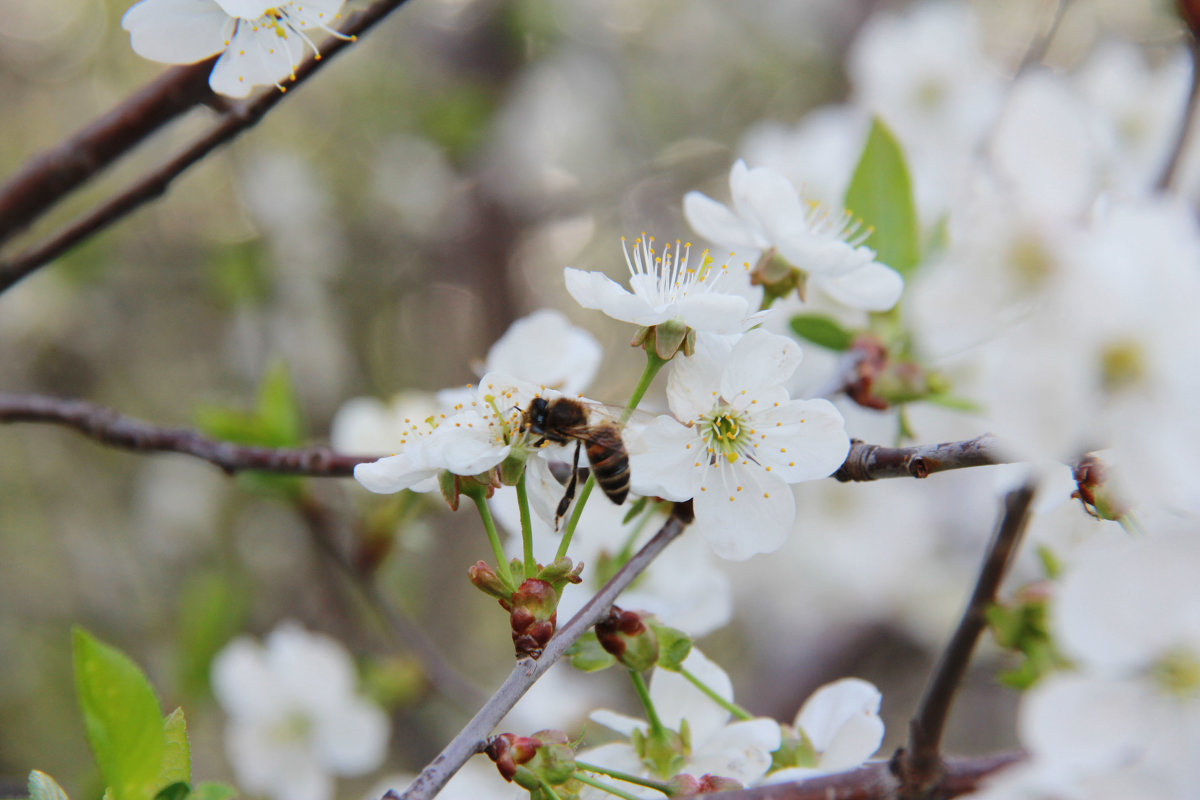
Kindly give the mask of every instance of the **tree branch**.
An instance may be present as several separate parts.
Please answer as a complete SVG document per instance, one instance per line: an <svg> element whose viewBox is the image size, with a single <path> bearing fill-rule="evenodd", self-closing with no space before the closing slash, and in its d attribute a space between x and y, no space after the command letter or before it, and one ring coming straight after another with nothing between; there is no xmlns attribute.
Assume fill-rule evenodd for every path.
<svg viewBox="0 0 1200 800"><path fill-rule="evenodd" d="M967 670L975 644L986 625L986 610L991 606L1027 523L1035 487L1027 484L1006 495L1004 512L991 541L970 600L927 685L910 726L909 747L898 751L892 761L892 768L901 780L899 798L916 798L941 797L941 786L946 777L946 768L940 754L940 743L954 694Z"/></svg>
<svg viewBox="0 0 1200 800"><path fill-rule="evenodd" d="M149 135L170 121L200 103L216 100L208 84L208 78L216 57L198 63L169 69L121 103L61 143L33 158L0 188L0 243L13 236L86 181L103 170Z"/></svg>
<svg viewBox="0 0 1200 800"><path fill-rule="evenodd" d="M1155 185L1155 189L1165 191L1173 187L1194 126L1197 113L1197 107L1200 103L1200 40L1194 32L1189 38L1188 49L1191 60L1191 78L1189 94L1180 121L1176 138L1167 161Z"/></svg>
<svg viewBox="0 0 1200 800"><path fill-rule="evenodd" d="M211 462L230 474L247 469L319 477L351 477L355 464L377 460L378 456L356 456L339 454L326 447L286 449L239 445L206 437L191 429L158 427L122 415L113 410L83 401L36 395L18 395L0 392L0 423L25 422L44 422L70 427L100 442L123 449L141 452L174 452L193 456Z"/></svg>
<svg viewBox="0 0 1200 800"><path fill-rule="evenodd" d="M841 773L820 776L790 783L765 785L748 789L706 794L697 796L725 800L888 800L896 796L899 784L886 762L875 762ZM940 787L939 798L951 798L974 792L983 778L996 771L1021 760L1024 756L1018 752L998 755L947 759L944 780Z"/></svg>
<svg viewBox="0 0 1200 800"><path fill-rule="evenodd" d="M546 672L587 629L606 615L619 594L634 581L656 556L682 532L690 520L690 504L676 504L676 511L648 543L632 557L568 623L559 629L547 645L539 659L524 658L518 661L509 677L474 717L421 773L401 795L389 791L386 796L396 797L400 800L428 800L434 797L471 756L482 751L486 745L486 738L500 721L542 674Z"/></svg>
<svg viewBox="0 0 1200 800"><path fill-rule="evenodd" d="M0 293L95 233L111 225L149 201L165 193L172 181L191 166L254 125L288 93L270 90L229 106L212 129L161 167L147 173L126 189L102 203L81 218L50 235L45 239L13 257L0 261ZM377 0L371 6L350 17L340 31L347 36L361 36L407 0ZM321 43L321 58L311 55L295 69L295 80L288 85L294 90L352 42L332 37ZM129 147L112 147L117 155Z"/></svg>
<svg viewBox="0 0 1200 800"><path fill-rule="evenodd" d="M933 473L954 469L1009 463L1011 459L1001 451L997 438L990 434L985 434L970 440L902 448L891 448L853 440L851 448L843 465L832 476L842 482L875 480L883 478L905 477L924 478Z"/></svg>

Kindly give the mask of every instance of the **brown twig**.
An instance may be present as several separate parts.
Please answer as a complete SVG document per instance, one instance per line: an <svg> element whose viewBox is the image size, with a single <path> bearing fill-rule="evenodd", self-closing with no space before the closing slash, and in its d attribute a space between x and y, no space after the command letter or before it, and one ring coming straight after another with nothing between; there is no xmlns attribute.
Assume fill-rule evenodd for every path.
<svg viewBox="0 0 1200 800"><path fill-rule="evenodd" d="M206 437L191 429L158 427L122 415L111 409L83 401L44 396L0 393L0 423L25 422L44 422L69 427L103 443L123 449L141 452L174 452L193 456L210 462L231 474L245 470L254 470L319 477L344 477L352 475L354 466L360 463L377 460L378 456L356 456L339 454L326 447L294 448L290 449L239 445Z"/></svg>
<svg viewBox="0 0 1200 800"><path fill-rule="evenodd" d="M1165 191L1174 185L1182 159L1194 128L1197 109L1200 104L1200 40L1195 33L1189 37L1188 49L1191 60L1191 79L1190 90L1180 122L1176 138L1167 161L1155 184L1155 188L1160 191Z"/></svg>
<svg viewBox="0 0 1200 800"><path fill-rule="evenodd" d="M659 553L683 531L690 519L690 504L677 504L676 511L649 542L626 563L549 642L539 659L524 658L518 661L511 674L469 723L463 728L402 794L387 793L402 800L428 800L436 795L471 756L482 751L488 735L540 676L549 669L587 629L606 615L619 594L634 581Z"/></svg>
<svg viewBox="0 0 1200 800"><path fill-rule="evenodd" d="M296 506L307 524L315 545L353 589L357 591L384 624L388 634L395 644L405 650L417 660L430 684L446 698L464 710L477 707L486 701L487 695L477 686L465 678L446 658L438 647L412 619L390 602L370 575L357 567L335 540L337 524L328 507L311 492L307 492L296 499Z"/></svg>
<svg viewBox="0 0 1200 800"><path fill-rule="evenodd" d="M5 241L24 228L75 189L110 165L149 135L184 112L215 97L207 82L215 57L195 64L169 69L121 103L61 143L33 158L0 188L0 242Z"/></svg>
<svg viewBox="0 0 1200 800"><path fill-rule="evenodd" d="M698 795L723 800L891 800L899 789L899 784L886 762L876 762L848 771L790 783L761 786L749 789ZM975 791L984 777L1018 761L1024 756L1019 753L1006 753L1001 755L947 759L940 798L952 798Z"/></svg>
<svg viewBox="0 0 1200 800"><path fill-rule="evenodd" d="M976 643L986 624L986 611L992 604L1026 525L1034 491L1033 485L1027 484L1006 495L1004 512L991 541L970 600L927 685L910 726L908 747L898 751L892 761L892 768L901 781L899 798L921 798L942 797L942 784L946 777L946 767L940 753L940 743L954 694L967 669Z"/></svg>
<svg viewBox="0 0 1200 800"><path fill-rule="evenodd" d="M924 478L933 473L954 469L1007 463L1011 460L1001 450L997 440L992 434L985 434L970 440L902 448L892 448L869 444L853 439L851 448L843 465L832 476L842 482L874 480L884 478L903 477Z"/></svg>
<svg viewBox="0 0 1200 800"><path fill-rule="evenodd" d="M147 173L126 189L102 203L79 219L11 258L0 261L0 293L87 238L121 219L147 202L165 193L172 181L191 166L257 123L265 114L290 93L271 90L231 105L221 116L215 126L161 167ZM407 0L377 0L372 5L351 17L340 30L347 37L361 36ZM328 38L321 46L321 57L310 56L295 69L295 81L289 83L289 89L296 89L351 43L351 39Z"/></svg>

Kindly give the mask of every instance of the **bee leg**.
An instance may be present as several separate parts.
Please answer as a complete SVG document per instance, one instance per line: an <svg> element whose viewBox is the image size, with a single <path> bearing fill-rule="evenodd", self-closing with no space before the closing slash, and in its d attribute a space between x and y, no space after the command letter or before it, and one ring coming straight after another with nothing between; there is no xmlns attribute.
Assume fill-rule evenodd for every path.
<svg viewBox="0 0 1200 800"><path fill-rule="evenodd" d="M556 511L556 532L561 519L566 513L575 494L578 476L580 451L582 442L577 440L576 445L570 479L567 484L564 495L560 501Z"/></svg>

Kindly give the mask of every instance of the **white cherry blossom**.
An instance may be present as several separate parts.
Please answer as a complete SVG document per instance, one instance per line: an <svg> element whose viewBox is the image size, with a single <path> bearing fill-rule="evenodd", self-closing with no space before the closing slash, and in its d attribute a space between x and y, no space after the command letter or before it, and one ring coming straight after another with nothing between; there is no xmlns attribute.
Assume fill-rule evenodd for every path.
<svg viewBox="0 0 1200 800"><path fill-rule="evenodd" d="M862 764L878 750L884 734L884 725L879 716L881 694L873 684L859 678L844 678L821 687L806 700L797 714L791 731L811 747L812 764L787 768L771 774L766 782L777 783L801 780L818 775L849 770Z"/></svg>
<svg viewBox="0 0 1200 800"><path fill-rule="evenodd" d="M436 476L443 471L462 476L478 475L500 464L510 453L518 432L522 407L526 407L531 399L546 390L500 373L489 373L483 377L471 396L450 411L426 421L427 431L421 429L398 454L355 466L354 477L368 490L379 493L391 493L407 489L426 491L436 488Z"/></svg>
<svg viewBox="0 0 1200 800"><path fill-rule="evenodd" d="M801 358L800 348L793 340L757 329L739 337L699 336L694 356L675 360L668 381L668 400L673 416L660 416L642 431L646 452L631 455L631 479L635 493L678 501L694 499L695 523L719 556L739 561L780 547L793 527L796 503L788 484L828 477L842 464L850 446L841 415L828 400L791 400L785 385Z"/></svg>
<svg viewBox="0 0 1200 800"><path fill-rule="evenodd" d="M778 723L768 717L730 722L730 712L714 701L679 673L655 668L650 683L649 694L657 715L667 729L680 731L686 719L691 745L685 761L675 772L699 778L708 775L732 778L747 786L757 783L771 766L773 752L781 745L781 731ZM618 742L580 752L578 760L623 771L639 776L666 779L672 775L655 774L639 757L629 742ZM719 696L733 702L732 684L727 674L694 646L682 666ZM601 708L590 715L593 721L627 737L637 730L645 734L650 730L648 722ZM652 790L622 784L622 789L640 796L662 796Z"/></svg>
<svg viewBox="0 0 1200 800"><path fill-rule="evenodd" d="M731 168L730 181L733 210L695 190L684 196L684 211L689 223L696 232L714 242L744 254L773 252L807 275L807 285L823 292L844 306L883 312L896 304L903 289L903 278L892 268L876 261L874 251L862 244L868 234L851 216L818 203L805 203L793 184L779 172L765 167L749 168L741 159Z"/></svg>
<svg viewBox="0 0 1200 800"><path fill-rule="evenodd" d="M334 775L358 776L371 771L384 762L391 724L383 711L360 696L356 689L357 678L351 657L338 642L326 636L309 632L290 620L279 625L262 644L240 636L218 653L212 664L212 686L216 698L229 717L225 737L226 753L242 790L280 800L330 800L334 794Z"/></svg>
<svg viewBox="0 0 1200 800"><path fill-rule="evenodd" d="M307 49L318 50L311 36L322 34L340 35L330 27L338 19L343 0L149 0L142 0L126 10L121 26L130 33L132 49L140 55L151 60L171 64L193 63L221 53L208 79L214 92L233 97L245 97L257 86L280 86L285 80L292 78Z"/></svg>
<svg viewBox="0 0 1200 800"><path fill-rule="evenodd" d="M661 253L655 249L653 238L644 234L634 241L632 251L623 240L626 263L630 272L629 291L601 272L566 268L564 272L566 287L571 296L585 308L599 310L612 318L642 326L653 326L677 320L697 331L735 333L745 330L757 320L748 300L738 292L737 279L748 286L748 266L731 270L728 264L716 265L705 249L697 267L690 264L690 244L666 244Z"/></svg>

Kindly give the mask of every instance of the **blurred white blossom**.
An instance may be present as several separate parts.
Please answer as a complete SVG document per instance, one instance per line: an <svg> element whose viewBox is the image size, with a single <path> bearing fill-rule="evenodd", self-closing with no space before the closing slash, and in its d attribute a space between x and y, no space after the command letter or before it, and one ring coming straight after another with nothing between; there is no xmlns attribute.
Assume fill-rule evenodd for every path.
<svg viewBox="0 0 1200 800"><path fill-rule="evenodd" d="M790 730L785 732L799 739L801 764L771 773L765 782L778 783L801 780L818 775L849 770L862 764L878 750L884 734L884 725L878 714L882 697L875 685L861 679L846 678L821 686L802 705Z"/></svg>
<svg viewBox="0 0 1200 800"><path fill-rule="evenodd" d="M228 719L225 737L226 753L242 791L281 800L330 800L334 794L334 776L359 776L378 768L385 758L391 723L382 710L358 694L355 667L348 652L333 638L304 630L299 624L289 621L281 624L260 644L245 636L233 640L218 653L212 664L212 688Z"/></svg>

